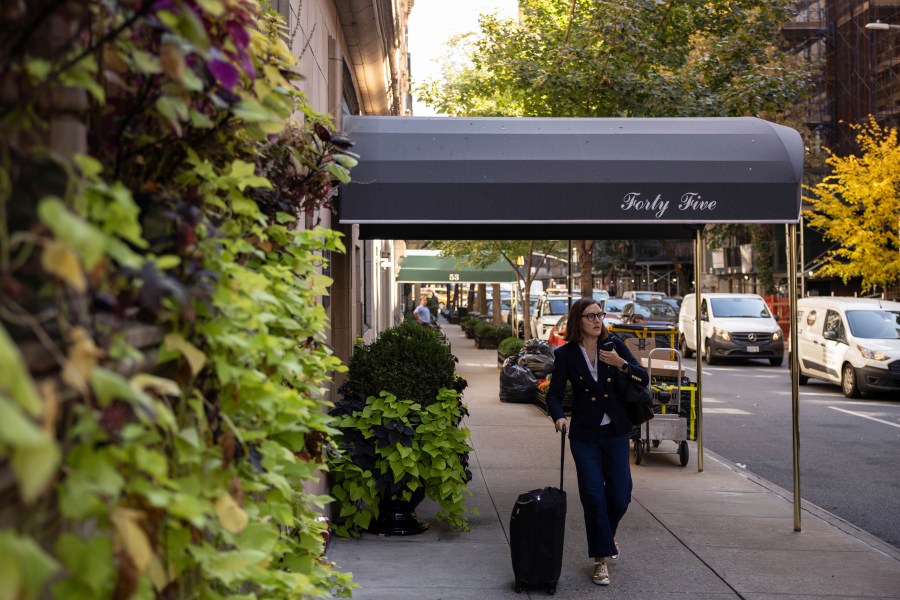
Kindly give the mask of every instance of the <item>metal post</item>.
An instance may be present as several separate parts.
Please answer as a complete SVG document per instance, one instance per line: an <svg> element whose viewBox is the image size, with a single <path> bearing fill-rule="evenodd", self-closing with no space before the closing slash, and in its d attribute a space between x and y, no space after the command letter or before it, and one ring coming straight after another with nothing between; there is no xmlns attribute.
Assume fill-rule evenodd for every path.
<svg viewBox="0 0 900 600"><path fill-rule="evenodd" d="M797 266L798 262L797 243L797 223L792 223L788 225L790 233L789 237L790 243L788 250L790 311L790 337L792 346L789 356L791 380L792 406L791 410L792 422L793 490L793 515L795 532L801 531L801 506L799 436L799 357L793 346L797 344L798 337L797 310Z"/></svg>
<svg viewBox="0 0 900 600"><path fill-rule="evenodd" d="M806 297L806 289L805 278L806 280L805 261L804 224L803 216L801 212L799 227L799 257L800 279L800 286L799 297Z"/></svg>
<svg viewBox="0 0 900 600"><path fill-rule="evenodd" d="M573 288L572 281L573 276L572 261L573 248L572 247L572 240L567 240L567 288L568 308L571 309L572 301L572 292ZM584 296L584 290L581 290L582 295Z"/></svg>
<svg viewBox="0 0 900 600"><path fill-rule="evenodd" d="M699 267L702 249L701 230L695 231L694 254L694 263L695 317L696 362L697 410L697 448L698 452L697 463L698 472L703 472L703 411L701 342L702 338L702 330L700 318L701 296L701 271Z"/></svg>

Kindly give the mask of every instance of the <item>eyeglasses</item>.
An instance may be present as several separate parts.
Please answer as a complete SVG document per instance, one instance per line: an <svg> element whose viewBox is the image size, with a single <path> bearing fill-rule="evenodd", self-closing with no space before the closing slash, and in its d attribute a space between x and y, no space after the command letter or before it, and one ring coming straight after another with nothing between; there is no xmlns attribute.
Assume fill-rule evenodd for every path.
<svg viewBox="0 0 900 600"><path fill-rule="evenodd" d="M604 312L597 313L591 313L583 314L582 317L587 319L591 322L597 322L602 320L606 313Z"/></svg>

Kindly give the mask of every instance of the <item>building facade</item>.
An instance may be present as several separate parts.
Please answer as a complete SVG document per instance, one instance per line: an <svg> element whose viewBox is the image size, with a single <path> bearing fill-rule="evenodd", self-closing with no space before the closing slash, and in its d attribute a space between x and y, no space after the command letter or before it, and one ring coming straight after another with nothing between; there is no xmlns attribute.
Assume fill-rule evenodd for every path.
<svg viewBox="0 0 900 600"><path fill-rule="evenodd" d="M407 22L414 0L275 0L272 5L285 17L290 48L301 60L303 88L315 110L332 115L337 130L343 130L343 114L402 116L410 113L408 48L406 44ZM404 248L403 243L390 240L360 240L356 227L339 225L331 212L324 212L314 217L318 224L342 232L346 253L331 255L328 275L335 279L330 296L323 299L331 325L330 343L337 356L346 362L357 340L371 342L379 332L396 324L401 319L399 286L394 283L395 267Z"/></svg>

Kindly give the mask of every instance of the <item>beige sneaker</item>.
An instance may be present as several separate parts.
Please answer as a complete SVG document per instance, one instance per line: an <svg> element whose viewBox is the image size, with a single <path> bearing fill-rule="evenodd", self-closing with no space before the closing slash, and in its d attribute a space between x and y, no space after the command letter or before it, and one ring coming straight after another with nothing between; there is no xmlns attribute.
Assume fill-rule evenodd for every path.
<svg viewBox="0 0 900 600"><path fill-rule="evenodd" d="M595 562L594 572L590 579L597 585L610 585L610 578L607 564L605 562Z"/></svg>
<svg viewBox="0 0 900 600"><path fill-rule="evenodd" d="M616 539L614 539L614 541L616 549L616 554L613 555L609 557L612 560L618 560L619 557L620 547Z"/></svg>

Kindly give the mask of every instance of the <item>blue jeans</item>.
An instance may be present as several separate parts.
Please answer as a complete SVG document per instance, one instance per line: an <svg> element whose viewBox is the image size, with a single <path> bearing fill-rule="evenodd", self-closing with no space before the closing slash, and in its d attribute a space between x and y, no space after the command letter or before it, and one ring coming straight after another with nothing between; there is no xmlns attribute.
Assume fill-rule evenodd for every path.
<svg viewBox="0 0 900 600"><path fill-rule="evenodd" d="M614 541L618 524L626 512L631 499L632 487L629 458L629 435L616 436L612 426L603 426L596 439L588 441L569 440L576 468L580 500L583 508L589 556L594 558L611 556L617 554Z"/></svg>

